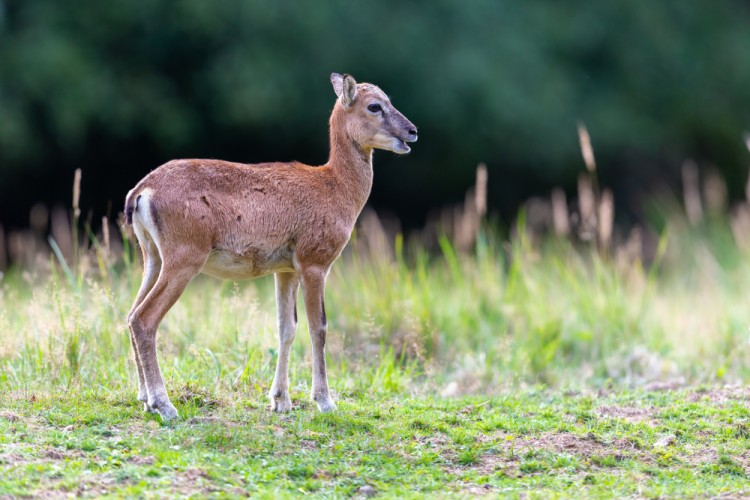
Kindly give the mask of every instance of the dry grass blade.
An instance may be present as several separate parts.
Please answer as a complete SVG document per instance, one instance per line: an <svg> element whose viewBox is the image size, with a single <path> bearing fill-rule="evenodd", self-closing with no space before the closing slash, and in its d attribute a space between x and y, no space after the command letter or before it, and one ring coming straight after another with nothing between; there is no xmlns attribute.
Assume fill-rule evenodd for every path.
<svg viewBox="0 0 750 500"><path fill-rule="evenodd" d="M718 215L726 212L728 201L728 195L726 183L723 178L716 169L712 169L707 173L704 184L704 198L706 203L706 207L711 214Z"/></svg>
<svg viewBox="0 0 750 500"><path fill-rule="evenodd" d="M480 163L477 167L476 174L476 178L475 201L477 214L481 217L485 215L487 211L487 190L488 174L486 165L484 163Z"/></svg>
<svg viewBox="0 0 750 500"><path fill-rule="evenodd" d="M59 247L61 254L68 263L73 262L74 248L75 229L71 228L71 224L68 215L65 210L59 207L55 207L52 211L51 218L51 235Z"/></svg>
<svg viewBox="0 0 750 500"><path fill-rule="evenodd" d="M74 176L73 193L73 205L74 215L77 219L80 215L80 205L79 207L81 188L80 189L81 181L81 168L75 170Z"/></svg>
<svg viewBox="0 0 750 500"><path fill-rule="evenodd" d="M592 146L590 136L585 125L582 122L578 124L578 131L580 146L584 162L589 173L593 174L596 170L596 164Z"/></svg>
<svg viewBox="0 0 750 500"><path fill-rule="evenodd" d="M593 239L595 229L597 224L596 217L596 199L591 178L585 174L581 174L578 178L578 197L580 214L581 218L579 232L579 236L582 240L587 241Z"/></svg>
<svg viewBox="0 0 750 500"><path fill-rule="evenodd" d="M380 218L374 210L366 209L361 214L359 220L357 234L357 249L362 252L370 259L384 263L391 263L394 259L392 240L385 228Z"/></svg>
<svg viewBox="0 0 750 500"><path fill-rule="evenodd" d="M105 252L109 253L110 249L110 244L109 223L108 219L105 215L102 219L103 246Z"/></svg>
<svg viewBox="0 0 750 500"><path fill-rule="evenodd" d="M614 215L614 201L612 191L606 188L603 192L599 205L598 218L599 223L598 228L598 239L600 247L603 253L607 253L611 247L613 231Z"/></svg>
<svg viewBox="0 0 750 500"><path fill-rule="evenodd" d="M466 193L463 205L458 205L442 209L436 217L431 217L424 232L425 240L431 243L430 237L438 239L441 234L447 236L449 240L453 242L458 250L462 252L469 252L474 247L480 232L482 219L486 215L488 206L487 196L488 184L488 172L485 163L479 163L476 172L475 185L469 189Z"/></svg>
<svg viewBox="0 0 750 500"><path fill-rule="evenodd" d="M570 231L570 225L567 201L565 193L561 188L554 188L551 194L552 215L555 234L559 237L565 237L569 235Z"/></svg>

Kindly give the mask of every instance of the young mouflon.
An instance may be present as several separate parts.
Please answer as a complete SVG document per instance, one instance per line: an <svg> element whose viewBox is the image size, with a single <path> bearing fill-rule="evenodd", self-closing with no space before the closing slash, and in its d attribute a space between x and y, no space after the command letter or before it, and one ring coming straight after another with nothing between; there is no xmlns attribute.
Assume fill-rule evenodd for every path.
<svg viewBox="0 0 750 500"><path fill-rule="evenodd" d="M335 409L328 387L324 350L327 326L323 292L328 272L349 239L355 223L370 193L373 179L372 156L374 148L405 154L411 150L407 143L417 141L417 128L392 105L387 95L375 85L356 82L351 76L333 73L330 77L337 99L330 117L330 158L323 166L310 166L296 162L244 164L202 159L173 160L152 171L128 193L125 203L126 225L131 225L143 253L144 269L142 284L127 318L139 377L138 397L147 411L158 412L164 421L178 417L166 391L156 356L156 329L195 275L202 273L225 279L249 279L275 273L279 341L278 362L270 394L271 408L281 413L291 409L287 366L297 323L297 291L301 284L313 350L312 398L323 412Z"/></svg>

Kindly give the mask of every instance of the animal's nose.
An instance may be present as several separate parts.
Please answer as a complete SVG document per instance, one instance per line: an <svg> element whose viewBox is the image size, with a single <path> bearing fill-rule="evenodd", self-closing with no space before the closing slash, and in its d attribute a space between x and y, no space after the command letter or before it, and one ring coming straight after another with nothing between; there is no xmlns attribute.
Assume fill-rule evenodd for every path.
<svg viewBox="0 0 750 500"><path fill-rule="evenodd" d="M407 132L410 140L416 140L417 136L417 131L416 127L410 127Z"/></svg>

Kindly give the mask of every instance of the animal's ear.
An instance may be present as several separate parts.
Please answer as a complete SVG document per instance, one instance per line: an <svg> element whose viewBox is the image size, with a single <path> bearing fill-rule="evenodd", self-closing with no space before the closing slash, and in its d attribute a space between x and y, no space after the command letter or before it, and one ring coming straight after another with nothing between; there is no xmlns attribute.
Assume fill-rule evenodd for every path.
<svg viewBox="0 0 750 500"><path fill-rule="evenodd" d="M336 94L341 100L343 105L347 108L351 106L356 98L357 90L356 91L357 83L352 76L345 74L332 73L330 77L333 88Z"/></svg>
<svg viewBox="0 0 750 500"><path fill-rule="evenodd" d="M351 107L356 99L357 93L357 83L353 77L347 74L343 74L342 91L341 96L342 104L347 108Z"/></svg>
<svg viewBox="0 0 750 500"><path fill-rule="evenodd" d="M343 81L344 77L340 74L336 73L331 73L330 78L335 94L339 97L341 96L343 87Z"/></svg>

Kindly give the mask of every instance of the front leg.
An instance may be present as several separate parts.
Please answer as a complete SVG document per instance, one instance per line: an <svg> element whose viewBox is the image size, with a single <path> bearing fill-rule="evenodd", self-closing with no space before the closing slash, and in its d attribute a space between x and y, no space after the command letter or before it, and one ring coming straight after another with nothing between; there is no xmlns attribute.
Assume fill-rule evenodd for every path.
<svg viewBox="0 0 750 500"><path fill-rule="evenodd" d="M299 282L299 276L294 273L275 273L278 328L279 332L279 343L278 358L274 380L270 391L271 409L277 412L288 412L292 407L289 393L288 368L291 346L295 336L297 321L296 305Z"/></svg>
<svg viewBox="0 0 750 500"><path fill-rule="evenodd" d="M324 294L326 274L326 270L316 267L312 267L302 270L302 281L305 306L308 320L313 352L312 397L322 412L329 412L336 408L330 396L327 378L325 356L325 344L327 329L327 325L324 301Z"/></svg>

